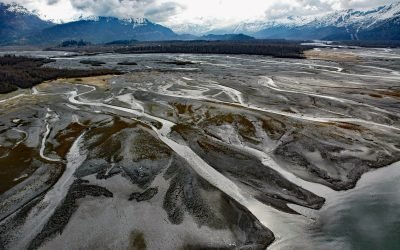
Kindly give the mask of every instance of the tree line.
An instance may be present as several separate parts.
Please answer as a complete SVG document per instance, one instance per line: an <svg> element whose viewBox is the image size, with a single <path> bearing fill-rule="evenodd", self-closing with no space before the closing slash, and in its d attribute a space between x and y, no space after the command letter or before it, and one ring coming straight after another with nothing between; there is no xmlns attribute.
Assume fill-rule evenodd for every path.
<svg viewBox="0 0 400 250"><path fill-rule="evenodd" d="M258 40L252 40L250 41L177 41L155 42L146 42L138 43L120 48L116 48L114 52L121 53L185 53L208 54L237 54L260 55L270 56L284 58L304 58L303 53L308 48L297 42L284 41Z"/></svg>
<svg viewBox="0 0 400 250"><path fill-rule="evenodd" d="M120 71L105 69L89 70L67 69L60 69L48 67L43 67L44 65L55 61L50 59L22 57L11 55L6 55L1 57L0 58L0 93L6 93L11 92L20 88L29 88L44 81L58 79L56 78L84 77L111 74L120 74Z"/></svg>
<svg viewBox="0 0 400 250"><path fill-rule="evenodd" d="M297 41L281 40L270 40L233 40L207 41L203 40L187 41L138 41L134 40L128 41L117 41L105 44L90 45L86 46L64 47L59 46L45 49L50 51L59 50L75 52L98 53L187 53L210 54L237 54L260 55L270 56L284 58L304 58L303 53L306 50L310 49L312 47L300 45L302 44Z"/></svg>

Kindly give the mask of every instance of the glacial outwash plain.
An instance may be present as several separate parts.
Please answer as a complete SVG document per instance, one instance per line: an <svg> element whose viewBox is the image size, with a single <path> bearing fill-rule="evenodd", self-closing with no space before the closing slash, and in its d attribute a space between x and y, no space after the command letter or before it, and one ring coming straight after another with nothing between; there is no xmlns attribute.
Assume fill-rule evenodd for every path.
<svg viewBox="0 0 400 250"><path fill-rule="evenodd" d="M253 55L175 54L122 54L112 53L90 54L56 51L3 52L7 54L53 59L41 67L74 70L102 69L120 73L85 77L60 78L0 95L0 249L267 249L399 249L400 199L398 195L400 170L400 50L338 46L314 48L304 52L305 59L277 58ZM378 224L389 227L384 234Z"/></svg>

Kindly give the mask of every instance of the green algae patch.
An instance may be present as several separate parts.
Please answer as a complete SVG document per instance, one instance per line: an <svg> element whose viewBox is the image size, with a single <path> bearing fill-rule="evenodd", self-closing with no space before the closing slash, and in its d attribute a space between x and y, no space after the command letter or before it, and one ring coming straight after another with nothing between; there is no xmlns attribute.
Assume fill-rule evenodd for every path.
<svg viewBox="0 0 400 250"><path fill-rule="evenodd" d="M132 233L131 231L129 242L129 249L132 250L146 250L147 248L146 242L144 236L144 235L142 232L134 231Z"/></svg>

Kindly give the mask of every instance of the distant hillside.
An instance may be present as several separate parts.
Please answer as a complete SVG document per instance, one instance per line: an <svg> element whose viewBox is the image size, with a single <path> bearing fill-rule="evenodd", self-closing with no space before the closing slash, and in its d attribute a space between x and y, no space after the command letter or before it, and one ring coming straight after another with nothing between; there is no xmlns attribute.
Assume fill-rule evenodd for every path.
<svg viewBox="0 0 400 250"><path fill-rule="evenodd" d="M359 10L351 9L336 11L327 14L325 13L309 16L290 16L273 19L261 20L254 20L238 23L225 27L220 27L216 28L208 23L204 25L186 23L181 25L175 25L174 29L181 33L193 32L197 34L245 34L260 39L280 39L303 40L379 40L383 41L392 40L400 40L400 2L382 6L367 10Z"/></svg>
<svg viewBox="0 0 400 250"><path fill-rule="evenodd" d="M369 10L356 10L352 9L337 11L331 13L297 17L293 16L275 19L244 22L226 27L212 28L212 25L193 25L186 23L178 26L179 34L164 26L152 22L144 18L136 18L120 19L113 17L92 17L58 25L42 20L35 14L16 4L9 5L0 3L0 44L49 45L60 44L67 41L84 41L90 44L123 43L129 43L133 41L159 41L182 40L231 41L243 41L257 39L320 40L347 41L353 40L372 41L391 41L400 40L400 3L390 4ZM197 35L202 32L206 36ZM189 33L193 31L195 35Z"/></svg>
<svg viewBox="0 0 400 250"><path fill-rule="evenodd" d="M133 40L145 41L168 40L177 39L178 36L170 29L142 18L134 19L120 19L112 17L93 17L95 18L85 19L73 22L58 25L45 29L35 35L28 38L30 43L39 44L53 44L68 40L82 40L94 43L106 43L114 41Z"/></svg>
<svg viewBox="0 0 400 250"><path fill-rule="evenodd" d="M199 40L203 40L218 41L218 40L223 41L227 41L229 40L234 41L253 40L256 38L242 34L226 34L220 35L210 34L209 35L201 36L199 39Z"/></svg>
<svg viewBox="0 0 400 250"><path fill-rule="evenodd" d="M329 14L301 20L296 17L291 20L278 20L274 23L267 24L258 31L252 34L259 38L274 38L297 39L343 40L400 40L400 3L396 3L364 11L349 9L350 10L337 11Z"/></svg>
<svg viewBox="0 0 400 250"><path fill-rule="evenodd" d="M53 23L46 21L41 20L35 13L30 12L26 9L16 4L8 4L0 3L0 42L5 42L14 40L19 37L37 32L50 27L54 25Z"/></svg>

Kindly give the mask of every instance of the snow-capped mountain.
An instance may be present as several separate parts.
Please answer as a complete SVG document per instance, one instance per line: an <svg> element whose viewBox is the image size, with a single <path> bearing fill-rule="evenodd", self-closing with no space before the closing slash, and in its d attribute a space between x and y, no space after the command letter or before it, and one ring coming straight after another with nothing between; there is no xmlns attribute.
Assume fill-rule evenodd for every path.
<svg viewBox="0 0 400 250"><path fill-rule="evenodd" d="M301 17L273 20L265 22L239 24L233 32L237 32L251 34L259 38L275 38L298 39L317 39L340 40L379 40L383 39L388 40L396 40L400 39L399 21L400 19L400 2L393 4L379 7L369 10L356 10L352 9L332 12L324 15Z"/></svg>
<svg viewBox="0 0 400 250"><path fill-rule="evenodd" d="M216 28L211 25L192 25L188 24L180 25L178 29L172 28L179 33L188 33L195 30L197 34L208 34L241 33L261 38L309 39L326 39L339 40L360 39L379 40L383 39L388 40L400 40L400 2L383 6L368 10L356 10L352 9L307 16L291 16L282 18L265 20L251 20L243 22L226 27Z"/></svg>
<svg viewBox="0 0 400 250"><path fill-rule="evenodd" d="M161 25L152 22L145 18L123 18L94 16L82 17L76 21L72 22L56 24L49 21L42 20L37 13L29 11L25 8L17 4L6 4L0 3L0 43L5 44L51 44L60 43L67 40L83 40L94 43L104 43L119 40L168 40L181 38L170 29Z"/></svg>
<svg viewBox="0 0 400 250"><path fill-rule="evenodd" d="M369 28L376 24L378 24L383 21L389 20L395 17L400 15L400 1L399 3L378 7L374 9L363 11L351 9L342 11L337 11L314 20L308 24L317 27L335 26L338 27L358 27L364 29Z"/></svg>
<svg viewBox="0 0 400 250"><path fill-rule="evenodd" d="M187 23L182 23L174 24L169 26L173 31L179 34L190 34L199 36L201 35L210 33L210 30L211 32L213 26L208 24L190 23L189 23L185 22Z"/></svg>
<svg viewBox="0 0 400 250"><path fill-rule="evenodd" d="M152 22L144 18L131 18L121 19L113 17L104 17L99 16L95 17L89 17L81 18L77 21L61 24L45 29L34 36L27 38L32 43L44 43L53 44L68 40L83 40L94 43L105 43L118 40L140 40L144 41L155 40L166 40L177 39L178 36L170 29L158 24Z"/></svg>
<svg viewBox="0 0 400 250"><path fill-rule="evenodd" d="M312 16L307 16L303 17L299 16L289 16L289 17L270 20L264 21L260 20L256 21L250 21L242 23L232 26L233 30L233 32L238 33L255 33L266 28L281 27L294 27L298 26L305 25L316 19L316 18L320 16L314 15Z"/></svg>
<svg viewBox="0 0 400 250"><path fill-rule="evenodd" d="M97 22L99 21L112 22L116 20L114 19L118 19L119 20L121 24L126 25L138 26L151 24L152 22L145 18L120 18L120 19L113 17L108 17L94 16L90 16L84 17L82 16L78 18L78 21L93 21Z"/></svg>
<svg viewBox="0 0 400 250"><path fill-rule="evenodd" d="M0 3L0 42L10 41L22 35L32 34L50 26L54 25L52 22L46 21L40 19L35 12L28 11L28 10L21 6L16 4L8 4Z"/></svg>
<svg viewBox="0 0 400 250"><path fill-rule="evenodd" d="M35 13L27 10L27 9L15 3L8 4L2 3L0 3L4 9L5 10L9 12L17 14L30 15L35 15Z"/></svg>
<svg viewBox="0 0 400 250"><path fill-rule="evenodd" d="M361 11L352 9L341 11L337 11L333 13L317 18L303 26L296 26L299 28L311 28L316 29L337 28L337 31L324 38L337 39L350 39L354 40L365 39L382 39L380 38L396 40L400 36L399 32L400 8L400 3L396 3L368 10ZM394 32L392 34L385 32L390 30ZM386 33L388 34L382 34L382 32Z"/></svg>
<svg viewBox="0 0 400 250"><path fill-rule="evenodd" d="M224 27L219 26L215 20L201 20L197 23L178 23L171 26L172 30L164 26L152 22L145 18L127 18L121 19L114 17L105 17L95 16L81 17L77 21L58 24L42 20L37 13L32 12L17 4L0 4L0 43L49 44L59 43L68 40L83 40L95 43L105 43L117 40L140 40L144 41L155 40L181 40L202 39L203 34L213 34L217 35L228 34L244 34L258 38L291 39L348 40L400 40L400 2L367 10L357 10L351 9L309 16L291 16L277 19L263 20L252 20Z"/></svg>
<svg viewBox="0 0 400 250"><path fill-rule="evenodd" d="M242 33L247 34L252 34L257 32L263 29L268 28L280 26L292 27L297 26L302 24L304 25L314 20L318 16L314 15L315 16L307 16L303 17L291 16L284 18L268 20L250 20L229 26L215 27L213 23L205 23L201 24L197 23L188 23L176 24L169 26L174 31L179 34L184 34L188 33L196 35L213 34L222 34L233 33L238 34Z"/></svg>

